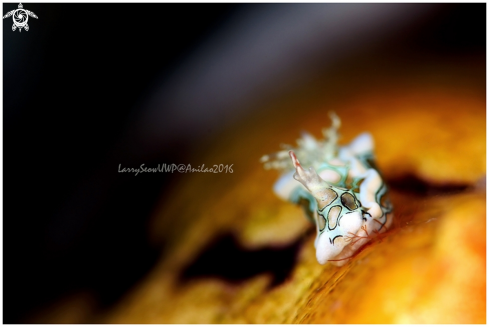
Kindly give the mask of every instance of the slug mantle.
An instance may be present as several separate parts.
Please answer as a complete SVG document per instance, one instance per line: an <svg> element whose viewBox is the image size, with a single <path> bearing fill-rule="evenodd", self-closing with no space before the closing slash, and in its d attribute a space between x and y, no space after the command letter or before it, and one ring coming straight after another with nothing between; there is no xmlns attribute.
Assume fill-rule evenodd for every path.
<svg viewBox="0 0 489 327"><path fill-rule="evenodd" d="M359 249L372 238L388 229L393 219L392 206L388 198L388 190L374 162L373 139L369 133L362 133L346 146L337 146L339 136L337 131L341 124L340 119L333 113L329 113L333 123L331 127L323 130L324 140L316 140L311 134L303 133L301 139L297 140L298 147L284 146L284 150L261 158L266 169L274 168L283 173L274 186L274 191L280 198L302 206L307 217L316 225L317 235L315 240L316 258L320 264L331 263L340 267L348 262Z"/></svg>

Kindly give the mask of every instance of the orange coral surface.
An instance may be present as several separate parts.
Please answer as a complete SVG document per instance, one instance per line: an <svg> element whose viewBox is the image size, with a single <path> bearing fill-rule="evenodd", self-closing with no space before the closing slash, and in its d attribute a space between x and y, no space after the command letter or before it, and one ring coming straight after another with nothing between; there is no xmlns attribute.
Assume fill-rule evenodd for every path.
<svg viewBox="0 0 489 327"><path fill-rule="evenodd" d="M319 100L315 103L301 103L301 99L276 105L284 111L271 110L243 122L202 152L203 163L234 163L234 174L193 174L174 187L171 198L163 201L151 227L153 240L166 240L167 249L157 267L112 310L102 317L104 322L115 323L486 323L486 297L485 100L483 93L455 85L390 86L383 84L341 101ZM342 119L341 142L346 143L363 131L371 132L375 141L378 164L388 183L392 183L391 198L395 208L395 222L390 231L368 244L352 261L343 267L321 266L315 260L314 231L297 206L277 200L271 189L278 173L264 170L258 161L261 155L276 151L280 143L294 144L302 128L318 136L321 128L329 126L328 112L332 108ZM286 280L272 287L273 276L266 271L235 284L211 275L180 281L180 273L200 256L203 248L223 234L233 234L244 251L254 251L267 247L283 248L299 241L297 257ZM223 257L219 264L226 265L229 258ZM413 185L414 180L426 187Z"/></svg>
<svg viewBox="0 0 489 327"><path fill-rule="evenodd" d="M233 164L233 174L182 174L156 210L149 232L155 246L164 245L159 264L112 308L88 318L72 310L83 306L76 302L63 308L64 313L50 317L49 322L162 323L486 323L486 200L485 185L486 163L485 86L471 68L448 77L434 67L430 72L404 73L404 80L388 81L380 75L373 81L347 81L329 76L326 82L316 81L284 99L268 105L237 125L231 126L217 139L207 140L192 157L201 164ZM259 161L261 156L278 150L281 143L294 144L302 129L318 137L322 128L330 125L329 110L334 110L342 120L340 143L346 143L365 130L373 135L378 165L391 189L390 196L394 206L395 221L392 228L380 237L374 239L345 266L319 265L315 260L314 229L298 206L278 200L271 189L278 175L275 171L265 171ZM182 278L186 270L200 260L205 268L216 272L238 263L224 253L212 262L202 259L203 252L227 234L235 243L220 243L222 247L236 247L236 253L286 253L278 262L284 262L284 278L276 282L277 274L261 267L267 260L247 261L258 272L236 282L225 279L219 273Z"/></svg>

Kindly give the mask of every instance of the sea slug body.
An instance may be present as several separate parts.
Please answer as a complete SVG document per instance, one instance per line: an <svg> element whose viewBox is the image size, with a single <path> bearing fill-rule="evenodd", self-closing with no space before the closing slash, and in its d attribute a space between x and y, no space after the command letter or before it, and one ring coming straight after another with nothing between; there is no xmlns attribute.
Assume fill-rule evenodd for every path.
<svg viewBox="0 0 489 327"><path fill-rule="evenodd" d="M344 265L366 243L378 234L387 231L393 220L392 206L388 198L387 188L374 162L372 136L367 133L361 134L346 146L337 146L338 135L337 130L341 124L339 118L332 112L331 116L333 123L332 127L323 130L324 140L316 140L311 134L303 133L302 138L297 141L298 147L285 146L285 150L261 157L266 169L274 168L281 171L282 175L274 186L275 193L281 198L302 206L308 218L316 224L317 236L315 240L316 258L320 264L331 263L338 266Z"/></svg>

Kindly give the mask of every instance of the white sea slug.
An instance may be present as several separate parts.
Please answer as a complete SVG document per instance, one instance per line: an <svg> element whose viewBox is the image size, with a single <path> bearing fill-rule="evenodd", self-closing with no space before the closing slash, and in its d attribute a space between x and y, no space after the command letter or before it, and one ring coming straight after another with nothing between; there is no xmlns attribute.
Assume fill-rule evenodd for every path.
<svg viewBox="0 0 489 327"><path fill-rule="evenodd" d="M355 252L377 234L386 231L393 219L392 206L388 198L387 188L374 162L372 136L368 133L361 134L347 146L337 146L338 135L337 130L340 125L340 119L331 112L332 127L323 130L324 140L316 140L311 134L303 133L302 138L297 141L299 147L284 146L285 150L261 157L266 169L274 168L283 171L282 175L274 186L275 193L281 198L302 206L308 218L316 224L317 232L315 243L317 260L320 264L331 263L340 266L348 262Z"/></svg>

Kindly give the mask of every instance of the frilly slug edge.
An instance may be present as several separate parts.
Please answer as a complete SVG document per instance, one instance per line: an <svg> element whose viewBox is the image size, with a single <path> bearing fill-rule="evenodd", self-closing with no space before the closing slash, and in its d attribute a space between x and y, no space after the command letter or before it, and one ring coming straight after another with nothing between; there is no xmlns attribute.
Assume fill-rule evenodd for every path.
<svg viewBox="0 0 489 327"><path fill-rule="evenodd" d="M307 217L316 225L317 233L315 243L317 260L320 264L331 263L340 267L348 262L355 253L372 238L388 229L393 220L392 205L389 200L387 187L374 163L373 140L369 133L363 133L358 136L348 145L338 146L337 142L339 138L338 129L341 125L339 117L331 112L332 126L323 130L324 140L316 140L311 134L303 133L302 138L297 140L298 147L283 146L284 150L261 157L265 169L278 169L282 174L274 186L274 191L280 198L302 206Z"/></svg>

